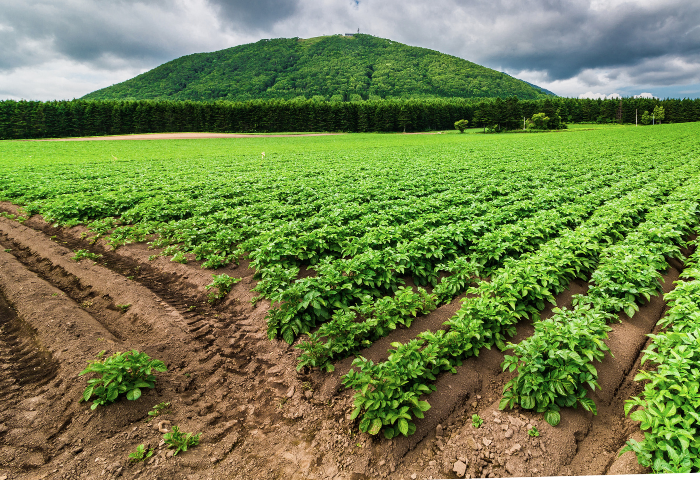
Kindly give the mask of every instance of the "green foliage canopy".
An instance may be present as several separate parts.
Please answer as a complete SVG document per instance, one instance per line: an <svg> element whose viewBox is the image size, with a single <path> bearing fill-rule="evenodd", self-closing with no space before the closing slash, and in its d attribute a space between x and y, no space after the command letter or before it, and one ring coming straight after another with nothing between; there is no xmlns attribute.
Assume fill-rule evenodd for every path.
<svg viewBox="0 0 700 480"><path fill-rule="evenodd" d="M293 38L267 39L214 52L194 54L176 59L129 80L88 94L84 99L164 99L210 101L217 100L244 101L254 99L273 99L316 98L320 100L347 101L399 98L492 97L545 98L549 92L505 74L450 55L423 48L410 46L369 35L358 34L351 36L332 35L307 39Z"/></svg>

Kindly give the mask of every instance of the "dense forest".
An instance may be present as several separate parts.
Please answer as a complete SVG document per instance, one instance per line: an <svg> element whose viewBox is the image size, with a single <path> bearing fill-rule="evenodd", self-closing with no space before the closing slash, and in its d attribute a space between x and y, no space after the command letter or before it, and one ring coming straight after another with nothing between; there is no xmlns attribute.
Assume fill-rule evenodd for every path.
<svg viewBox="0 0 700 480"><path fill-rule="evenodd" d="M665 112L664 123L700 121L700 100L652 99L592 100L554 97L536 100L522 100L513 97L506 99L446 99L339 102L323 102L312 100L279 100L239 102L195 102L191 101L115 100L105 101L83 100L41 102L37 101L0 101L0 139L17 139L170 132L285 132L294 131L383 132L440 130L453 129L455 120L466 119L471 127L499 126L498 130L522 128L523 120L541 112L552 118L557 115L563 122L634 123L636 112L640 120L644 111L652 112L656 106L662 106Z"/></svg>
<svg viewBox="0 0 700 480"><path fill-rule="evenodd" d="M299 97L308 99L348 101L377 99L475 97L484 98L517 96L522 99L535 99L554 94L505 74L450 55L419 47L414 47L364 34L351 36L336 35L304 39L300 38L264 40L210 53L193 54L176 59L122 83L90 93L83 99L155 99L213 101L217 100L244 101L255 99L293 99Z"/></svg>

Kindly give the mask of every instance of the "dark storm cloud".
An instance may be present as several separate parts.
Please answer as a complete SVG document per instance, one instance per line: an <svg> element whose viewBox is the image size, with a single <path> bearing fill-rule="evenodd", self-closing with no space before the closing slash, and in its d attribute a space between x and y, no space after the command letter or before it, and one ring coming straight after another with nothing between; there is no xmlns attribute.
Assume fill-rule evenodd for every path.
<svg viewBox="0 0 700 480"><path fill-rule="evenodd" d="M253 29L257 29L261 30L270 29L277 21L288 18L297 12L299 5L299 0L208 0L208 2L218 10L228 21L232 22L235 27L248 30Z"/></svg>
<svg viewBox="0 0 700 480"><path fill-rule="evenodd" d="M553 2L539 1L528 1L515 4L506 1L493 5L501 7L501 24L494 22L495 30L492 40L498 48L488 50L488 63L501 64L510 69L545 70L551 80L571 78L587 69L638 65L652 59L672 55L680 57L696 57L700 52L700 3L683 1L606 3L600 2L597 9L594 2L566 1ZM508 17L512 17L514 21L508 21Z"/></svg>

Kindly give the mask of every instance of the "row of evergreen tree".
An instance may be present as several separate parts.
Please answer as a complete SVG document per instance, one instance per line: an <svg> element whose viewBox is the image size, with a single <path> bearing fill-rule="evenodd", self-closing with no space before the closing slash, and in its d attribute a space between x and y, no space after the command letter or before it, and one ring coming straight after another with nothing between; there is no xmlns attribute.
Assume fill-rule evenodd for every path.
<svg viewBox="0 0 700 480"><path fill-rule="evenodd" d="M616 122L633 123L646 111L652 112L656 106L663 106L665 113L664 123L700 121L700 99L653 99L631 98L607 100L578 99L556 97L537 100L522 100L513 97L506 99L473 99L385 100L350 102L322 102L310 100L259 100L244 102L215 102L132 100L14 101L0 101L0 139L23 139L170 132L311 132L315 131L370 132L424 131L453 129L455 120L466 119L474 127L497 126L497 130L523 128L524 119L542 111L550 118L560 118L563 123L595 122L602 123Z"/></svg>

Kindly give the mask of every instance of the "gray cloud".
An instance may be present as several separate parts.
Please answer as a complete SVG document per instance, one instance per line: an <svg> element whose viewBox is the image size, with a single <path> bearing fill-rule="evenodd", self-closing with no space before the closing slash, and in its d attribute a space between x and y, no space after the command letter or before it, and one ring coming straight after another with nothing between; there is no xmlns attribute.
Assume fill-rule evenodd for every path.
<svg viewBox="0 0 700 480"><path fill-rule="evenodd" d="M258 29L262 30L269 29L277 22L294 15L298 10L300 0L207 0L211 5L230 22L237 28L247 30Z"/></svg>
<svg viewBox="0 0 700 480"><path fill-rule="evenodd" d="M537 0L473 2L455 0L435 1L430 3L435 10L450 11L449 15L443 15L448 24L430 23L431 35L443 44L449 42L448 37L459 39L464 44L461 49L452 41L452 48L467 58L475 59L491 66L500 66L513 70L542 70L547 72L551 80L570 78L590 68L633 66L647 59L672 54L680 56L700 53L700 3L675 0L651 2L588 1L572 0L550 1Z"/></svg>
<svg viewBox="0 0 700 480"><path fill-rule="evenodd" d="M121 0L106 2L90 0L74 0L63 2L48 0L30 0L21 2L0 1L0 27L0 40L5 40L0 45L0 70L35 64L62 57L103 67L121 67L124 61L132 65L144 64L151 67L186 53L193 53L201 48L214 45L209 42L187 36L187 4L183 2Z"/></svg>

